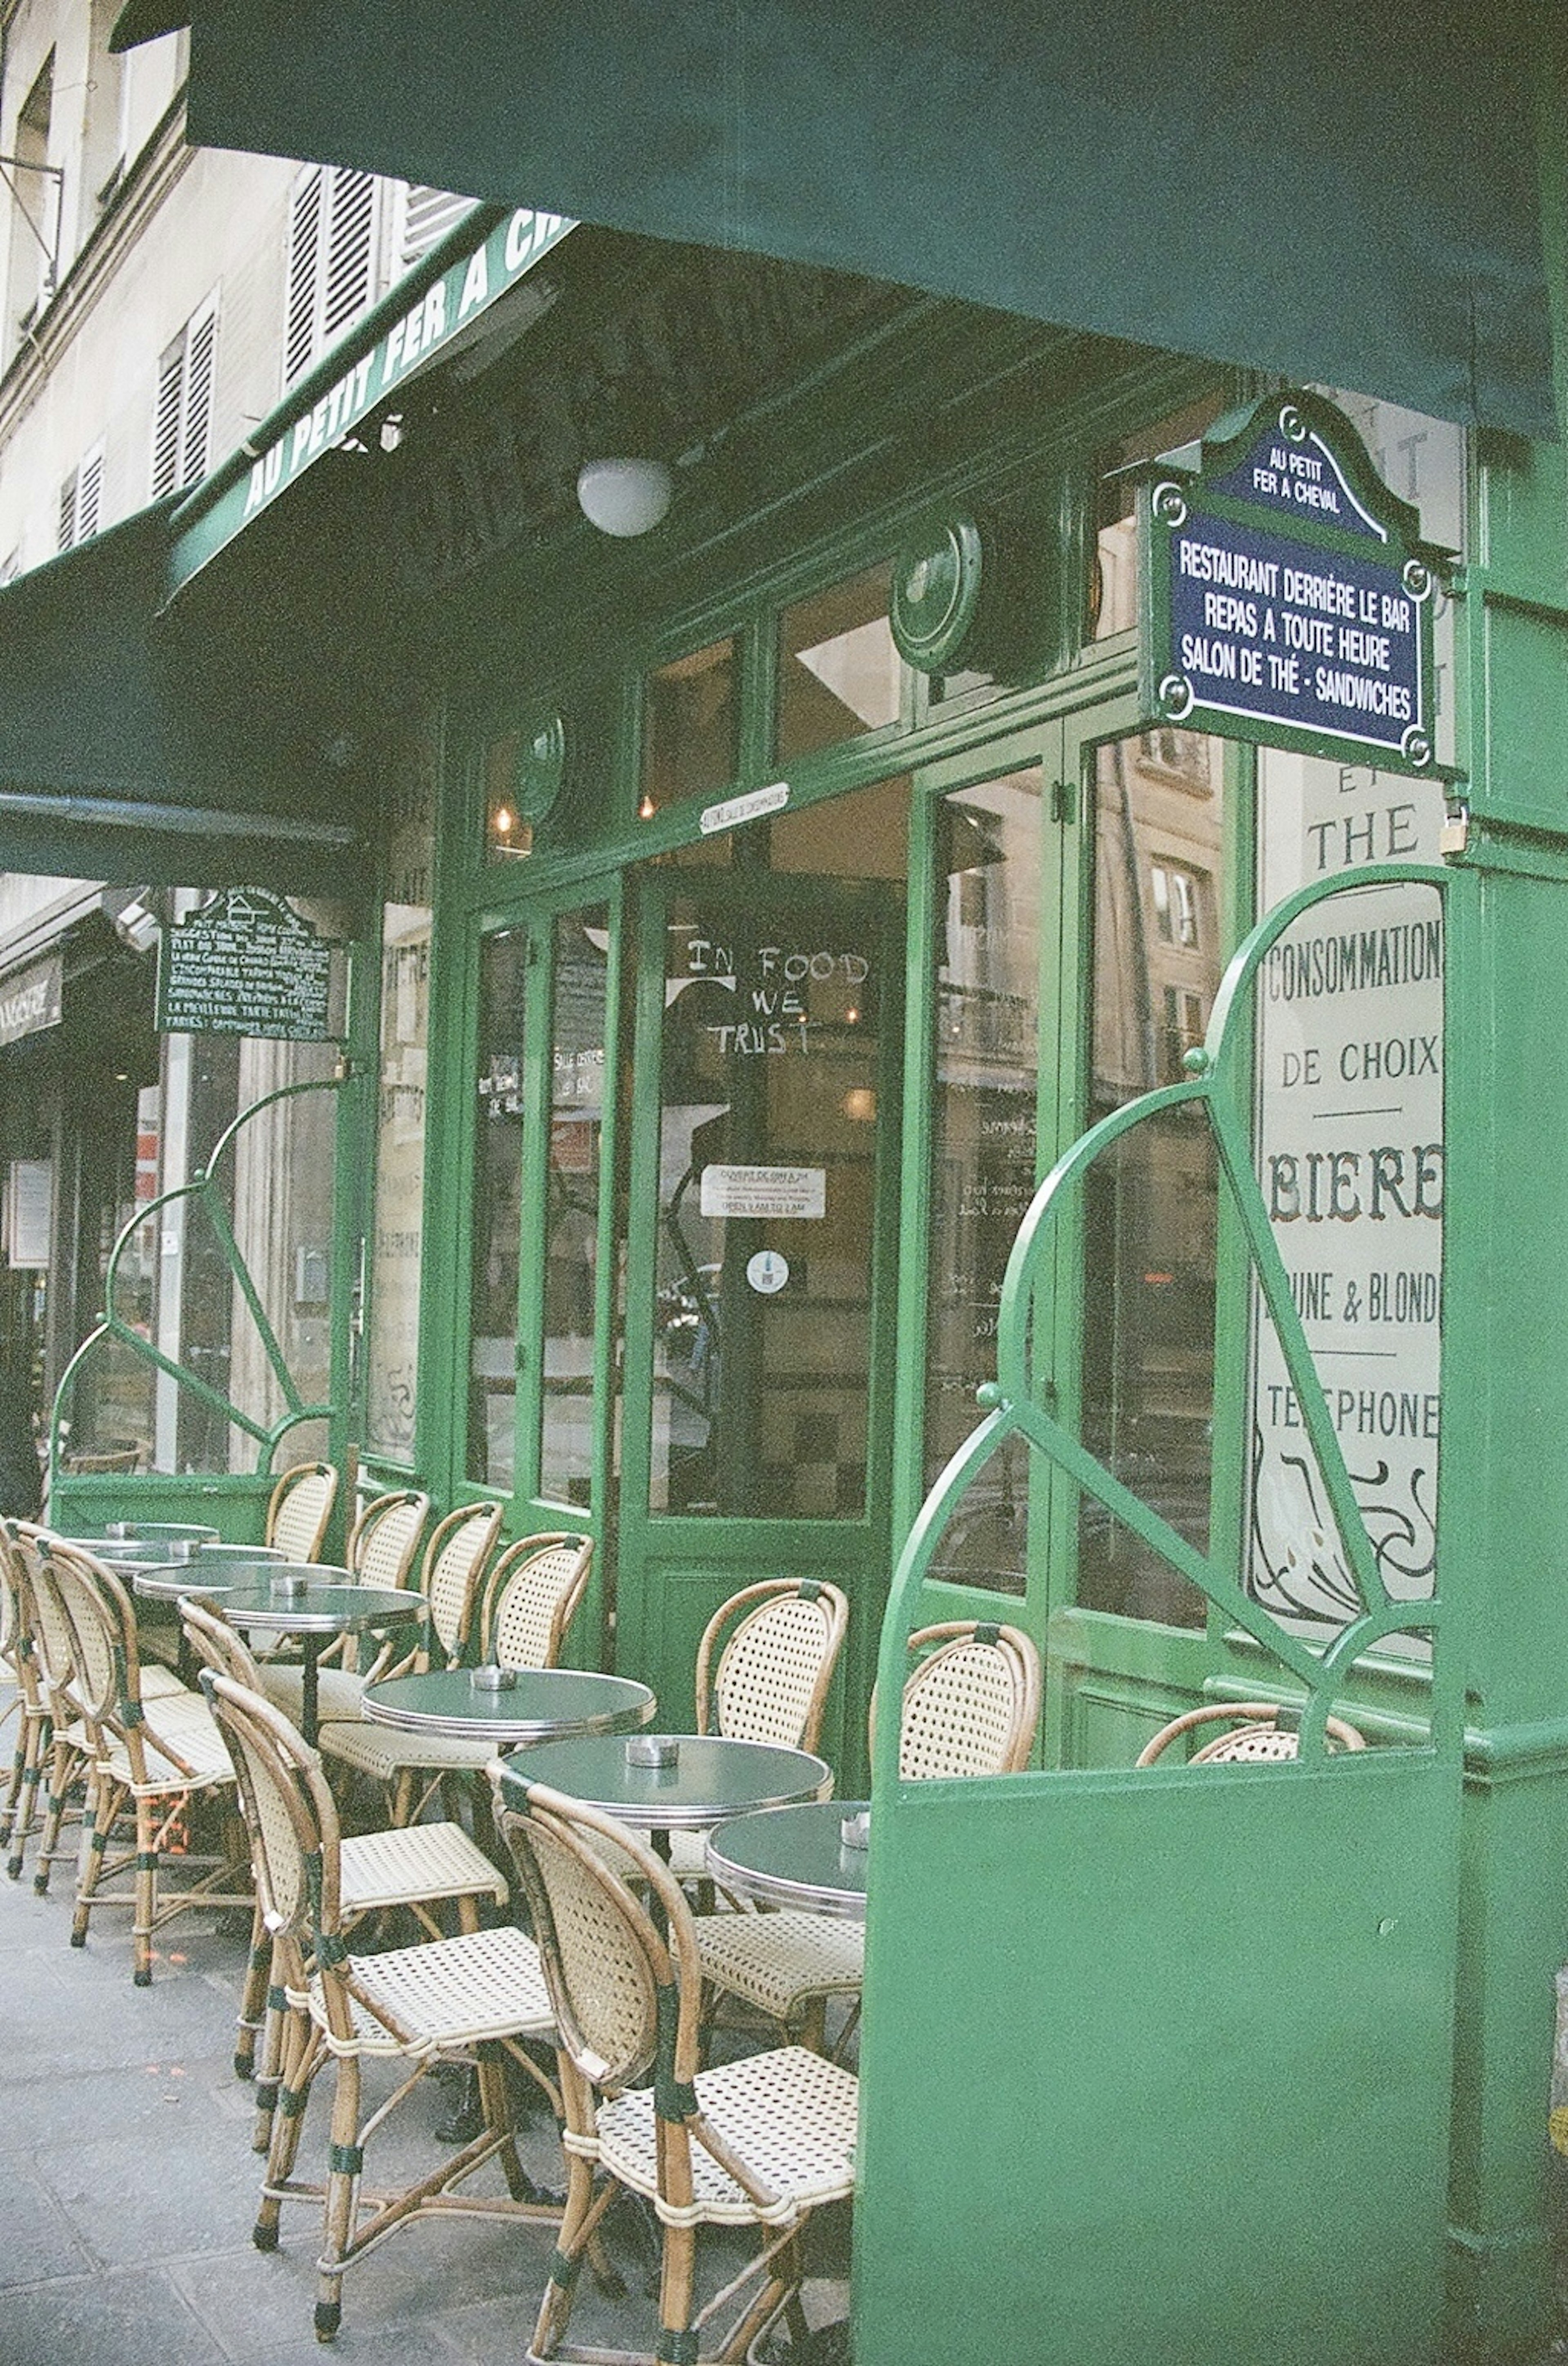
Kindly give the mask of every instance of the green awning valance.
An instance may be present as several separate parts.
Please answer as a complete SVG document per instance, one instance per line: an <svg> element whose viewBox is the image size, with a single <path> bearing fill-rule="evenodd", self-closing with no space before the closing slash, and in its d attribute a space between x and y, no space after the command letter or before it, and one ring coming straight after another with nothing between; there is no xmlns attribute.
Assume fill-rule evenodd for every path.
<svg viewBox="0 0 1568 2366"><path fill-rule="evenodd" d="M299 703L263 696L254 670L239 680L229 671L238 637L215 607L196 620L162 618L171 552L171 499L144 511L0 591L0 839L7 868L90 878L195 885L243 881L296 890L362 893L367 871L362 830L344 793L337 813L323 794L321 769L303 766L294 739ZM254 609L254 592L243 585L236 596Z"/></svg>
<svg viewBox="0 0 1568 2366"><path fill-rule="evenodd" d="M1536 90L1551 18L1529 0L1406 0L1395 10L1344 0L976 0L943 10L912 0L612 0L593 8L515 0L131 0L116 32L121 45L191 22L190 135L195 141L344 163L627 230L841 267L1062 323L1374 393L1450 418L1547 437L1555 434L1535 141Z"/></svg>

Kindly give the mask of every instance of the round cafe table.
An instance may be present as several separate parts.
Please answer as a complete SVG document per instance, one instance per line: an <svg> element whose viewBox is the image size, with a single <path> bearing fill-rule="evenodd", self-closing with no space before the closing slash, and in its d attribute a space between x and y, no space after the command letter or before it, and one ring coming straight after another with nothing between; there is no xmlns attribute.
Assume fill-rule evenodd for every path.
<svg viewBox="0 0 1568 2366"><path fill-rule="evenodd" d="M318 1740L318 1660L326 1642L340 1635L358 1634L423 1621L427 1607L424 1594L416 1591L378 1588L349 1583L349 1572L313 1563L267 1563L260 1575L234 1586L220 1578L209 1584L187 1564L186 1592L214 1594L231 1625L250 1632L298 1635L302 1644L301 1734L312 1746ZM296 1577L306 1581L297 1593L288 1590L283 1581Z"/></svg>
<svg viewBox="0 0 1568 2366"><path fill-rule="evenodd" d="M475 1670L451 1669L390 1678L365 1688L360 1713L369 1721L412 1733L488 1742L501 1749L537 1743L552 1738L622 1733L649 1723L657 1709L656 1696L648 1685L626 1678L559 1668L510 1672L514 1681L496 1690L474 1684Z"/></svg>
<svg viewBox="0 0 1568 2366"><path fill-rule="evenodd" d="M866 1848L846 1843L841 1835L845 1821L868 1812L866 1801L814 1800L756 1811L730 1819L712 1831L705 1850L707 1870L727 1891L774 1906L795 1908L851 1920L865 1919Z"/></svg>
<svg viewBox="0 0 1568 2366"><path fill-rule="evenodd" d="M655 1737L679 1745L675 1763L660 1766L628 1763L626 1741L612 1735L539 1743L503 1767L502 1794L537 1783L568 1795L627 1824L651 1831L658 1852L667 1856L671 1831L702 1830L745 1810L821 1797L829 1791L833 1774L824 1760L799 1750L724 1737L686 1735Z"/></svg>

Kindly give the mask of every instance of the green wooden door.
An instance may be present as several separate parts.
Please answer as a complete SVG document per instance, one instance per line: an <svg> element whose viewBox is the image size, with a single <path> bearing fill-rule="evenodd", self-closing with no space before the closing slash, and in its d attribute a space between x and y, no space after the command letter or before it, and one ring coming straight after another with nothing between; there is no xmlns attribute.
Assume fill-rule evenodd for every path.
<svg viewBox="0 0 1568 2366"><path fill-rule="evenodd" d="M845 1586L852 1603L852 1645L822 1741L846 1782L859 1770L865 1683L890 1565L888 1480L904 931L902 881L696 868L656 873L641 887L626 1240L623 1405L617 1546L616 1666L655 1684L665 1720L679 1728L692 1717L695 1645L711 1611L743 1584L773 1575L822 1576Z"/></svg>

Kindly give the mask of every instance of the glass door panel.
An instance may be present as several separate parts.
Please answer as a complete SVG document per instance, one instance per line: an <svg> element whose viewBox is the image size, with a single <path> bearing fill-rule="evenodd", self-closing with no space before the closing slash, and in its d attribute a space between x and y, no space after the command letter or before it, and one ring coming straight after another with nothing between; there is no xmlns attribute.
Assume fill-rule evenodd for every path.
<svg viewBox="0 0 1568 2366"><path fill-rule="evenodd" d="M889 897L835 894L815 882L808 896L782 884L748 897L683 884L664 906L649 1505L652 1514L817 1520L863 1518L866 1506L876 1132Z"/></svg>
<svg viewBox="0 0 1568 2366"><path fill-rule="evenodd" d="M606 907L557 915L551 930L550 1054L544 1231L536 1494L545 1501L588 1509L592 1504L595 1450L593 1396L599 1303L599 1230L609 1073L605 1057L609 1008L609 918Z"/></svg>
<svg viewBox="0 0 1568 2366"><path fill-rule="evenodd" d="M469 1481L510 1492L515 1473L516 1360L525 1107L523 1091L530 935L526 925L495 930L483 939L480 947L469 1315L469 1375L466 1472Z"/></svg>

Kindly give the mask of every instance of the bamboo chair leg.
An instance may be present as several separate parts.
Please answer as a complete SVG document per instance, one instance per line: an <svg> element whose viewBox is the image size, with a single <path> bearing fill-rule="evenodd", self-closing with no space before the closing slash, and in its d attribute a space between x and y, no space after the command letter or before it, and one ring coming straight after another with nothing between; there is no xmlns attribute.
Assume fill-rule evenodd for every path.
<svg viewBox="0 0 1568 2366"><path fill-rule="evenodd" d="M51 1752L48 1806L34 1877L34 1891L40 1896L47 1894L51 1866L60 1851L60 1834L79 1754L62 1734L53 1737ZM87 1788L88 1808L90 1812L94 1786L93 1779L89 1777Z"/></svg>
<svg viewBox="0 0 1568 2366"><path fill-rule="evenodd" d="M695 2259L695 2228L688 2226L666 2226L663 2230L660 2294L660 2337L658 2352L666 2358L680 2356L684 2346L680 2338L689 2334L691 2324Z"/></svg>
<svg viewBox="0 0 1568 2366"><path fill-rule="evenodd" d="M282 2067L276 2111L272 2118L263 2195L253 2231L254 2247L265 2252L277 2248L283 2191L292 2179L318 2049L307 2014L288 2008L282 2015Z"/></svg>
<svg viewBox="0 0 1568 2366"><path fill-rule="evenodd" d="M256 2153L270 2155L275 2116L278 2108L285 2067L285 2053L289 2017L287 1998L269 1946L268 1981L259 2062L254 2090L256 2111L251 2146Z"/></svg>
<svg viewBox="0 0 1568 2366"><path fill-rule="evenodd" d="M265 1931L259 1901L254 1911L250 1947L237 2026L233 2069L238 2079L248 2080L254 2074L258 2033L265 2024L272 1954L271 1942Z"/></svg>
<svg viewBox="0 0 1568 2366"><path fill-rule="evenodd" d="M154 1801L141 1797L135 1802L136 1828L136 1853L132 1934L133 1982L138 1987L150 1986L152 1977L152 1938L156 1910L158 1853L156 1836L160 1819L154 1815Z"/></svg>
<svg viewBox="0 0 1568 2366"><path fill-rule="evenodd" d="M31 1748L34 1741L38 1721L35 1717L24 1715L18 1729L11 1772L0 1817L0 1850L8 1849L16 1822L18 1806Z"/></svg>
<svg viewBox="0 0 1568 2366"><path fill-rule="evenodd" d="M608 2180L595 2198L590 2164L577 2154L567 2154L568 2192L558 2244L550 2262L550 2276L542 2298L533 2341L527 2353L529 2360L549 2360L555 2356L567 2332L583 2257L598 2248L598 2231L603 2216L620 2190Z"/></svg>
<svg viewBox="0 0 1568 2366"><path fill-rule="evenodd" d="M96 1900L116 1808L111 1785L95 1774L89 1778L79 1847L76 1894L71 1942L74 1947L85 1946L91 1909Z"/></svg>
<svg viewBox="0 0 1568 2366"><path fill-rule="evenodd" d="M353 2242L361 2155L359 2141L360 2070L358 2061L350 2056L337 2058L331 2135L330 2163L314 2323L318 2341L332 2341L340 2327L342 2315L341 2295L344 2268Z"/></svg>
<svg viewBox="0 0 1568 2366"><path fill-rule="evenodd" d="M6 1870L12 1880L18 1880L22 1873L27 1844L39 1818L39 1797L45 1759L52 1753L49 1720L30 1718L24 1742L24 1761L17 1808L7 1834L10 1849Z"/></svg>

